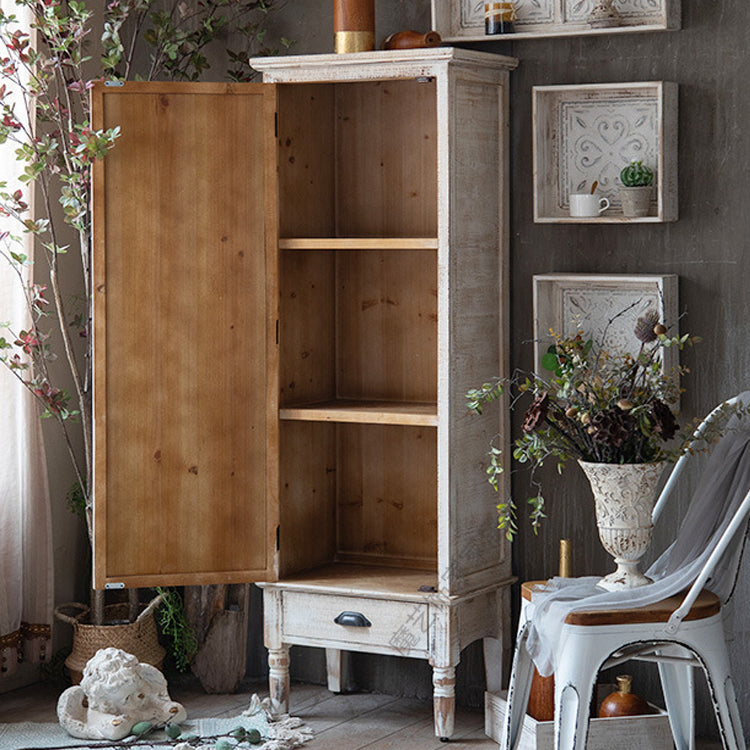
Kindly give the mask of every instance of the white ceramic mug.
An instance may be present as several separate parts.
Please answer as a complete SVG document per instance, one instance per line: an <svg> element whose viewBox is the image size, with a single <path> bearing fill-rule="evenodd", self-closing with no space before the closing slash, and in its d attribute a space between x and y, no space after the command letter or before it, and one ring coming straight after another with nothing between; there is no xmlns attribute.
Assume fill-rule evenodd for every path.
<svg viewBox="0 0 750 750"><path fill-rule="evenodd" d="M570 215L574 217L593 217L597 216L610 207L610 202L606 197L588 193L572 193L570 196Z"/></svg>

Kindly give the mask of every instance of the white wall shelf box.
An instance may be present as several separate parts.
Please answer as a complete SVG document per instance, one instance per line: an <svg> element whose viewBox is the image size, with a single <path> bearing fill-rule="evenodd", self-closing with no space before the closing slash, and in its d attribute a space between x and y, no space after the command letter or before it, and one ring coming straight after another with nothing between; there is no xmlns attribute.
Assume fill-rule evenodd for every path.
<svg viewBox="0 0 750 750"><path fill-rule="evenodd" d="M553 341L550 330L564 336L573 335L579 330L612 353L637 352L641 344L633 332L637 318L649 311L657 311L661 320L669 330L669 335L679 335L678 296L678 276L674 274L658 275L545 274L533 276L534 337L535 371L543 377L547 377L541 366L541 358ZM680 353L675 346L661 349L663 373L676 377Z"/></svg>
<svg viewBox="0 0 750 750"><path fill-rule="evenodd" d="M631 83L548 86L533 87L533 150L534 220L538 223L651 223L676 221L678 216L677 173L677 84L669 82L639 82ZM648 216L631 218L623 216L618 190L620 170L634 159L641 160L655 171L653 199ZM571 217L569 213L569 194L589 191L594 181L598 182L597 194L609 198L610 208L597 217Z"/></svg>
<svg viewBox="0 0 750 750"><path fill-rule="evenodd" d="M116 150L95 167L96 393L95 584L123 581L129 586L258 581L264 588L265 638L269 653L271 700L283 712L289 700L289 650L292 643L326 648L330 689L342 689L342 653L354 650L428 659L433 669L436 733L448 737L453 731L455 671L463 646L483 639L490 686L497 685L509 639L510 548L495 526L495 495L480 466L487 442L497 432L508 449L508 411L501 405L497 419L472 419L465 409L465 391L488 373L508 374L508 78L516 59L443 46L435 49L255 59L263 84L139 83L95 87L93 111L97 127L123 126ZM196 207L193 185L204 185L209 199ZM153 345L142 346L142 331L155 326Z"/></svg>
<svg viewBox="0 0 750 750"><path fill-rule="evenodd" d="M613 746L622 746L623 741L629 750L670 750L674 747L668 716L662 709L658 709L658 713L639 716L611 718L591 718L586 746L587 750L611 750ZM524 721L517 750L554 750L554 721L537 721L526 714ZM505 692L485 692L485 733L499 744L501 740L507 705Z"/></svg>
<svg viewBox="0 0 750 750"><path fill-rule="evenodd" d="M488 36L484 34L484 4L482 0L432 0L432 27L441 34L444 42L456 42L511 41L515 39L525 39L602 34L616 34L653 31L675 30L680 28L680 0L618 0L616 6L623 19L622 25L608 28L593 28L587 20L594 6L594 0L516 0L517 19L514 23L514 32L509 34Z"/></svg>

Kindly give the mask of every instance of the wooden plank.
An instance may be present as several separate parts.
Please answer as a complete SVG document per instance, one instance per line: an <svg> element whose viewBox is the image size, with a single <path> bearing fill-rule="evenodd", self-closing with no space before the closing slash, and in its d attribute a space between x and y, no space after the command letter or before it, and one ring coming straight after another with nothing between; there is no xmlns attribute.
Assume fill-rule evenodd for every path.
<svg viewBox="0 0 750 750"><path fill-rule="evenodd" d="M438 465L446 470L439 472L440 542L439 572L441 589L455 596L502 579L510 574L509 545L497 529L495 504L510 494L510 471L503 474L497 495L485 479L486 452L491 439L509 457L510 426L506 404L501 400L499 407L476 419L466 411L465 392L493 375L509 376L508 146L508 81L506 71L478 72L461 68L452 72L450 95L439 121L446 123L444 164L447 171L439 176L444 183L441 221L446 222L445 236L441 235L441 274L438 289L440 311L438 409L440 424L449 428L439 432Z"/></svg>
<svg viewBox="0 0 750 750"><path fill-rule="evenodd" d="M595 36L607 34L622 34L643 33L670 30L659 24L644 24L642 25L624 26L605 28L594 28L586 26L573 26L559 30L538 32L528 31L519 31L506 36L469 35L463 36L450 36L443 38L443 43L481 42L527 40L541 38L558 38L588 36Z"/></svg>
<svg viewBox="0 0 750 750"><path fill-rule="evenodd" d="M595 626L599 625L667 622L672 614L681 604L686 592L683 592L650 605L634 608L611 610L576 611L569 614L564 621L568 624L586 626ZM717 614L721 608L720 600L717 596L708 590L703 590L690 611L683 619L687 621L707 618ZM544 585L546 581L531 581L522 583L522 597L531 602L533 588Z"/></svg>
<svg viewBox="0 0 750 750"><path fill-rule="evenodd" d="M436 455L436 432L433 428L368 425L340 424L337 428L337 553L341 555L366 554L373 560L379 559L401 565L405 564L434 569L437 554Z"/></svg>
<svg viewBox="0 0 750 750"><path fill-rule="evenodd" d="M424 603L393 601L388 598L362 600L356 597L304 592L285 591L283 595L284 606L283 633L285 642L312 644L336 644L337 648L384 652L414 656L426 654L429 642L428 605ZM405 649L398 641L399 628L412 621L423 622L424 627L415 627L410 630L414 637ZM369 624L362 626L340 624L335 621L343 613L349 613L362 616L355 619Z"/></svg>
<svg viewBox="0 0 750 750"><path fill-rule="evenodd" d="M336 367L337 397L344 398L420 402L434 402L437 398L437 255L408 250L400 252L372 251L367 253L342 251L336 253Z"/></svg>
<svg viewBox="0 0 750 750"><path fill-rule="evenodd" d="M433 237L371 237L367 238L357 237L323 237L319 238L281 238L279 244L280 250L389 250L413 249L420 250L435 250L438 246L437 238Z"/></svg>
<svg viewBox="0 0 750 750"><path fill-rule="evenodd" d="M338 236L415 237L435 237L437 230L437 206L435 174L437 154L436 139L435 80L412 80L361 82L336 87L337 133L336 137L337 231Z"/></svg>
<svg viewBox="0 0 750 750"><path fill-rule="evenodd" d="M279 304L279 405L330 399L336 395L335 371L335 255L332 251L299 252L290 251L280 254Z"/></svg>
<svg viewBox="0 0 750 750"><path fill-rule="evenodd" d="M589 750L610 750L613 737L627 737L628 750L662 750L673 747L672 737L667 714L663 711L657 714L611 718L590 718L586 747ZM518 750L554 750L554 721L539 722L527 715L524 719L517 745ZM505 690L499 693L485 693L485 717L486 733L496 741L501 741L507 707Z"/></svg>
<svg viewBox="0 0 750 750"><path fill-rule="evenodd" d="M285 237L335 236L335 198L334 177L335 155L335 130L333 88L329 85L296 85L279 87L278 142L279 194L279 216L280 234Z"/></svg>
<svg viewBox="0 0 750 750"><path fill-rule="evenodd" d="M254 85L138 84L97 91L98 120L105 126L121 125L123 135L96 173L95 232L95 438L97 462L95 481L95 586L121 581L134 586L160 582L191 584L273 577L273 520L265 508L268 377L267 349L271 344L267 307L266 224L268 191L267 141L272 140L275 90Z"/></svg>
<svg viewBox="0 0 750 750"><path fill-rule="evenodd" d="M269 587L283 586L284 590L297 591L314 591L342 595L357 595L365 598L382 596L386 594L399 601L423 602L434 594L419 589L423 587L435 587L436 577L434 572L416 570L412 568L399 568L371 565L363 565L335 563L288 576L276 584L264 584Z"/></svg>
<svg viewBox="0 0 750 750"><path fill-rule="evenodd" d="M282 408L279 413L280 418L286 420L319 421L348 422L354 423L429 426L437 426L437 409L436 404L407 403L378 401L359 401L342 399L301 406Z"/></svg>
<svg viewBox="0 0 750 750"><path fill-rule="evenodd" d="M336 541L335 495L336 479L336 425L329 423L286 421L281 424L280 437L280 484L279 573L282 577L331 562L334 558Z"/></svg>

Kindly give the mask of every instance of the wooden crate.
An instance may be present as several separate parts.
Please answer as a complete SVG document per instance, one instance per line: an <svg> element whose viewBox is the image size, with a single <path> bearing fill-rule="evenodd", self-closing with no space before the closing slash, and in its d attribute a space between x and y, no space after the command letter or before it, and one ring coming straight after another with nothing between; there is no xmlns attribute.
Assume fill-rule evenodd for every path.
<svg viewBox="0 0 750 750"><path fill-rule="evenodd" d="M677 83L658 81L609 84L533 86L533 128L534 222L606 223L663 222L677 221ZM623 217L618 191L620 170L635 158L654 169L654 192L649 215L644 217ZM571 217L569 213L569 195L575 192L588 192L594 181L598 182L597 194L609 198L611 208L596 217Z"/></svg>
<svg viewBox="0 0 750 750"><path fill-rule="evenodd" d="M667 713L660 709L658 714L629 717L600 719L594 718L590 720L589 731L586 746L588 750L610 750L614 746L626 747L630 750L670 750L674 747ZM518 750L554 750L554 722L550 721L540 722L527 715L524 722ZM485 692L485 733L498 743L501 741L502 729L506 711L506 690L498 693Z"/></svg>
<svg viewBox="0 0 750 750"><path fill-rule="evenodd" d="M640 0L619 0L616 6L623 19L622 25L608 28L595 28L589 25L588 18L594 6L594 0L516 0L517 19L514 25L514 33L504 36L486 36L484 30L484 0L432 0L432 25L441 35L444 41L496 41L500 39L528 39L540 37L569 36L666 30L680 29L680 0L654 0L646 4Z"/></svg>

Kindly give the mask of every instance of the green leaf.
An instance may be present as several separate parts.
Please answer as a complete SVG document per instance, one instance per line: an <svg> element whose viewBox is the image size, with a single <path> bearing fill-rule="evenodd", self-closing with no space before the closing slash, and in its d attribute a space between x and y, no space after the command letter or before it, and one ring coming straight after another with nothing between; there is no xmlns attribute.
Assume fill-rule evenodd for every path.
<svg viewBox="0 0 750 750"><path fill-rule="evenodd" d="M541 360L541 364L543 368L549 371L554 372L558 369L559 365L557 354L552 352L548 352L543 355Z"/></svg>
<svg viewBox="0 0 750 750"><path fill-rule="evenodd" d="M144 735L150 731L154 727L150 721L142 721L137 723L133 726L131 730L131 734L138 736Z"/></svg>

